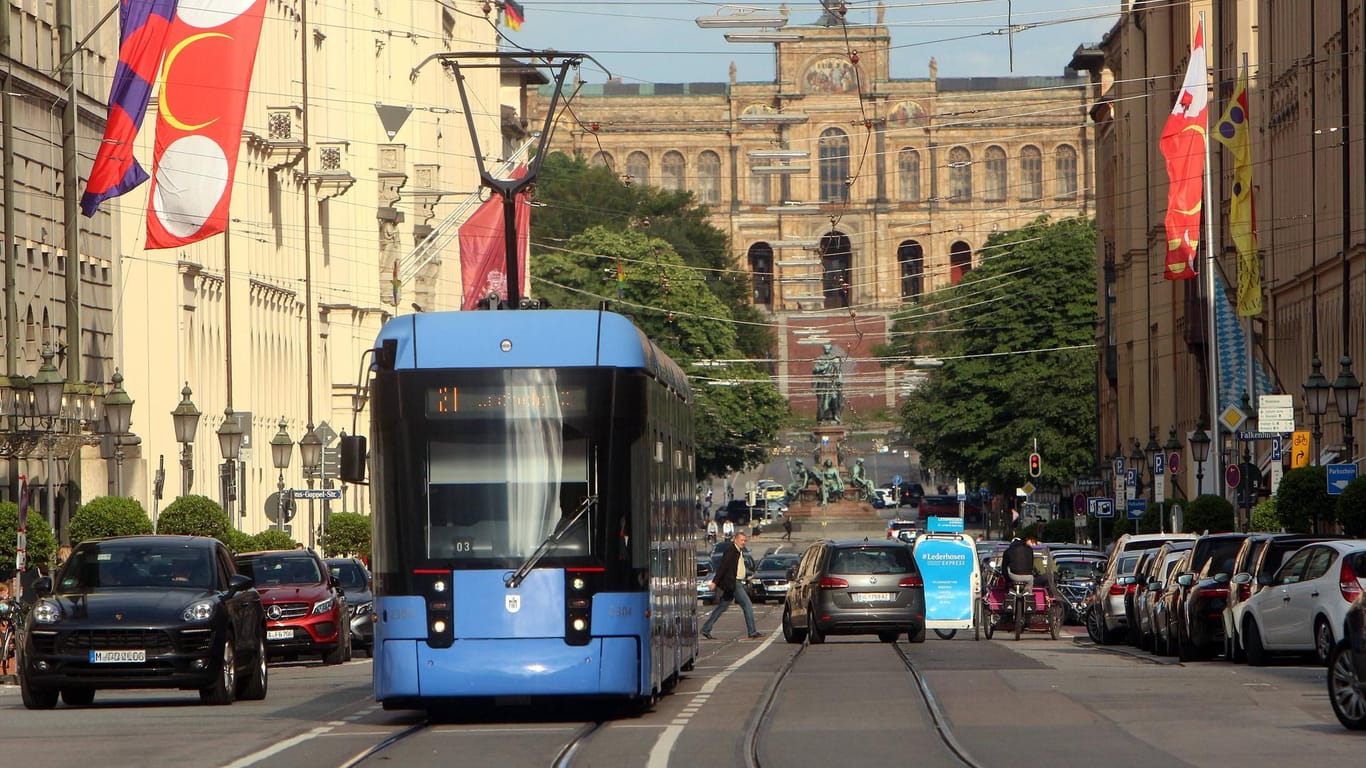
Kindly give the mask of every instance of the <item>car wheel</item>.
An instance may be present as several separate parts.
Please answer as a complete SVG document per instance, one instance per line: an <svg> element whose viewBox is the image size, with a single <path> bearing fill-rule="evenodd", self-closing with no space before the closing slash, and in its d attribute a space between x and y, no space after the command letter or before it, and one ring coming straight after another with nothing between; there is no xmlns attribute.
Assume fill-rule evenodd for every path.
<svg viewBox="0 0 1366 768"><path fill-rule="evenodd" d="M881 642L886 643L894 643L898 638L900 633L896 631L883 631L878 633L878 637Z"/></svg>
<svg viewBox="0 0 1366 768"><path fill-rule="evenodd" d="M343 663L346 657L345 638L339 635L338 643L334 648L324 653L321 658L324 665L337 665Z"/></svg>
<svg viewBox="0 0 1366 768"><path fill-rule="evenodd" d="M235 639L231 632L227 632L224 639L218 673L210 686L199 689L201 703L211 705L228 705L232 703L236 689L236 672Z"/></svg>
<svg viewBox="0 0 1366 768"><path fill-rule="evenodd" d="M1100 611L1093 609L1088 614L1086 627L1087 626L1088 635L1094 644L1100 645L1104 645L1104 629L1103 618Z"/></svg>
<svg viewBox="0 0 1366 768"><path fill-rule="evenodd" d="M1062 625L1062 611L1061 606L1054 604L1050 610L1050 621L1049 628L1051 639L1056 640L1060 638Z"/></svg>
<svg viewBox="0 0 1366 768"><path fill-rule="evenodd" d="M33 686L28 682L26 675L21 674L19 678L22 702L29 709L51 709L55 707L60 693L55 689L44 689Z"/></svg>
<svg viewBox="0 0 1366 768"><path fill-rule="evenodd" d="M348 662L352 660L353 656L353 647L352 638L348 627L343 633L346 636L344 641L345 645L344 662Z"/></svg>
<svg viewBox="0 0 1366 768"><path fill-rule="evenodd" d="M791 644L800 644L805 639L806 635L805 631L795 629L792 625L791 619L790 608L785 605L781 623L784 640Z"/></svg>
<svg viewBox="0 0 1366 768"><path fill-rule="evenodd" d="M258 640L255 656L254 664L249 677L242 682L236 696L242 700L262 700L266 697L268 686L268 669L265 636L261 636Z"/></svg>
<svg viewBox="0 0 1366 768"><path fill-rule="evenodd" d="M1320 616L1315 624L1314 641L1315 661L1321 665L1327 666L1335 644L1333 637L1333 632L1326 618Z"/></svg>
<svg viewBox="0 0 1366 768"><path fill-rule="evenodd" d="M1342 725L1351 730L1366 730L1366 690L1361 687L1360 678L1355 666L1355 658L1349 646L1345 643L1335 645L1329 656L1327 684L1333 711Z"/></svg>
<svg viewBox="0 0 1366 768"><path fill-rule="evenodd" d="M912 643L924 643L927 637L925 628L921 627L918 631L912 633L908 633L908 640Z"/></svg>
<svg viewBox="0 0 1366 768"><path fill-rule="evenodd" d="M808 619L808 639L811 645L822 644L825 642L825 635L820 629L815 619L815 613L814 608L809 606L807 615Z"/></svg>
<svg viewBox="0 0 1366 768"><path fill-rule="evenodd" d="M62 701L66 704L72 706L88 706L93 702L95 695L95 688L64 688L60 693Z"/></svg>
<svg viewBox="0 0 1366 768"><path fill-rule="evenodd" d="M1268 655L1262 643L1259 630L1255 620L1249 617L1245 622L1242 634L1244 641L1245 651L1248 663L1252 666L1265 666L1268 662Z"/></svg>

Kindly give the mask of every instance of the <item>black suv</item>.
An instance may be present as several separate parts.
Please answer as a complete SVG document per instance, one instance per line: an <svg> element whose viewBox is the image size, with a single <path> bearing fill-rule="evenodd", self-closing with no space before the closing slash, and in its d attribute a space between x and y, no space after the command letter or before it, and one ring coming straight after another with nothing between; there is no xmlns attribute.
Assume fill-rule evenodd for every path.
<svg viewBox="0 0 1366 768"><path fill-rule="evenodd" d="M920 483L910 482L903 482L899 489L899 506L918 508L923 500L925 495L923 487Z"/></svg>
<svg viewBox="0 0 1366 768"><path fill-rule="evenodd" d="M909 546L900 542L856 540L816 542L803 553L795 577L789 585L782 618L784 638L791 644L808 640L813 644L822 643L828 634L875 634L885 643L895 642L899 635L906 632L911 642L923 642L925 638L925 608L924 583Z"/></svg>

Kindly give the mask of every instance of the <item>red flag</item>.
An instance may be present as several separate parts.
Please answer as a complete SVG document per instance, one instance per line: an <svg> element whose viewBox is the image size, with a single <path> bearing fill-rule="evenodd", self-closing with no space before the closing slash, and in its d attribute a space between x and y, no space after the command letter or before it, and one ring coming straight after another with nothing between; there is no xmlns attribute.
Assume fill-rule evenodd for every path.
<svg viewBox="0 0 1366 768"><path fill-rule="evenodd" d="M166 41L154 151L154 173L147 220L147 249L176 247L204 239L225 230L246 105L266 0L202 0L198 2L181 2Z"/></svg>
<svg viewBox="0 0 1366 768"><path fill-rule="evenodd" d="M506 253L504 231L503 198L499 195L492 195L460 227L458 233L463 291L462 310L474 309L480 301L495 293L502 299L507 299ZM530 205L526 193L517 194L515 205L517 241L518 285L522 296L528 296L529 274L527 255L529 240ZM512 178L519 178L527 172L524 165L513 171Z"/></svg>
<svg viewBox="0 0 1366 768"><path fill-rule="evenodd" d="M1197 259L1202 211L1203 176L1205 168L1208 100L1205 45L1202 23L1197 26L1194 43L1182 88L1161 135L1160 148L1165 159L1169 182L1168 211L1165 218L1167 244L1164 277L1171 280L1190 279L1197 276Z"/></svg>

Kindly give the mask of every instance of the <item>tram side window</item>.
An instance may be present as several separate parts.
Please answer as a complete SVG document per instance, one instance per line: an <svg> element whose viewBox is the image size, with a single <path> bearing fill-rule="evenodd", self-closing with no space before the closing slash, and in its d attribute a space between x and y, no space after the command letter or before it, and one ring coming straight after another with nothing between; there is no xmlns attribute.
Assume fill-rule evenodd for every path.
<svg viewBox="0 0 1366 768"><path fill-rule="evenodd" d="M503 430L500 424L498 429L467 429L460 434L429 443L428 556L435 559L527 558L561 524L573 516L589 492L589 442L569 429L558 439L543 432L531 438L522 430ZM546 556L557 557L589 555L590 521L587 514Z"/></svg>

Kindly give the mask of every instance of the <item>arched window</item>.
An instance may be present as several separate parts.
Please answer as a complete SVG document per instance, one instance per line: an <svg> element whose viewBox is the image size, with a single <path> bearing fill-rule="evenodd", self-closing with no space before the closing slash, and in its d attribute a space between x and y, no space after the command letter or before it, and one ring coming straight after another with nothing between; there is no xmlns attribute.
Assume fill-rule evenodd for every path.
<svg viewBox="0 0 1366 768"><path fill-rule="evenodd" d="M898 153L898 197L901 202L910 203L916 203L921 202L920 155L916 149L904 148Z"/></svg>
<svg viewBox="0 0 1366 768"><path fill-rule="evenodd" d="M697 169L698 180L697 185L697 201L703 204L714 205L720 203L721 173L721 163L719 155L715 151L707 150L699 154Z"/></svg>
<svg viewBox="0 0 1366 768"><path fill-rule="evenodd" d="M661 166L661 188L668 191L680 191L684 189L685 160L682 154L676 151L670 150L663 155Z"/></svg>
<svg viewBox="0 0 1366 768"><path fill-rule="evenodd" d="M1057 146L1055 161L1055 193L1057 198L1074 198L1077 193L1077 153L1075 148L1067 144Z"/></svg>
<svg viewBox="0 0 1366 768"><path fill-rule="evenodd" d="M948 156L950 199L955 202L969 202L972 198L972 162L971 155L968 149L960 145L951 149Z"/></svg>
<svg viewBox="0 0 1366 768"><path fill-rule="evenodd" d="M757 305L771 306L773 301L773 249L767 242L759 242L751 246L748 253L749 264L752 275L753 302Z"/></svg>
<svg viewBox="0 0 1366 768"><path fill-rule="evenodd" d="M754 205L771 205L771 178L768 174L755 173L753 169L760 166L764 166L769 163L764 160L750 161L749 194L749 204Z"/></svg>
<svg viewBox="0 0 1366 768"><path fill-rule="evenodd" d="M1042 169L1041 152L1036 146L1028 145L1022 148L1020 156L1021 184L1020 200L1025 201L1041 200L1043 194Z"/></svg>
<svg viewBox="0 0 1366 768"><path fill-rule="evenodd" d="M599 151L593 155L590 165L595 166L600 166L608 168L610 170L615 170L615 164L614 159L611 154L604 151Z"/></svg>
<svg viewBox="0 0 1366 768"><path fill-rule="evenodd" d="M985 153L985 168L986 172L984 196L984 201L999 202L1006 200L1007 182L1007 160L1005 151L1000 146L990 146Z"/></svg>
<svg viewBox="0 0 1366 768"><path fill-rule="evenodd" d="M632 183L639 185L648 185L650 181L650 161L648 155L642 152L636 151L628 154L626 169Z"/></svg>
<svg viewBox="0 0 1366 768"><path fill-rule="evenodd" d="M850 173L850 157L848 136L843 130L836 128L828 128L821 133L819 139L819 192L821 202L843 202L847 200L847 191L846 182Z"/></svg>
<svg viewBox="0 0 1366 768"><path fill-rule="evenodd" d="M961 281L964 275L972 269L972 254L970 246L965 242L960 240L953 243L950 248L950 276L951 284L956 285Z"/></svg>
<svg viewBox="0 0 1366 768"><path fill-rule="evenodd" d="M901 285L901 299L906 300L918 300L924 291L923 280L923 248L919 243L913 240L901 242L897 252L898 263L900 267Z"/></svg>
<svg viewBox="0 0 1366 768"><path fill-rule="evenodd" d="M822 283L825 308L830 309L848 307L850 303L850 295L852 287L852 257L850 240L844 233L832 230L821 237L820 246L823 276Z"/></svg>

